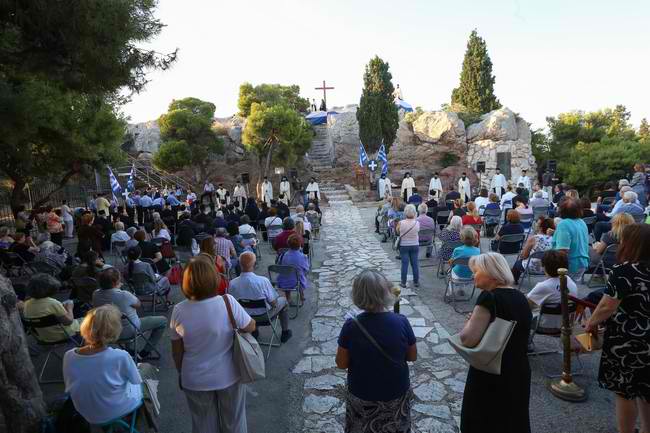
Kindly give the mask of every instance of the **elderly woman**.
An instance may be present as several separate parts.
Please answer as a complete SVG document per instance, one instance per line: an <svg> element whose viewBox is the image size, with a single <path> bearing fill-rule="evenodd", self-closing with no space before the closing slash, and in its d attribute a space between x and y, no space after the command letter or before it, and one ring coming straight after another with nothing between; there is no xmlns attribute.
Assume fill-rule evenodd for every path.
<svg viewBox="0 0 650 433"><path fill-rule="evenodd" d="M77 334L79 330L79 323L73 318L73 301L67 301L63 303L54 298L61 287L61 283L55 278L47 274L39 273L31 276L28 284L27 291L30 298L25 302L23 313L25 318L30 319L41 318L52 315L56 316L60 324L48 327L36 329L36 333L41 341L48 343L53 343L65 340L70 336Z"/></svg>
<svg viewBox="0 0 650 433"><path fill-rule="evenodd" d="M451 257L455 248L454 243L460 242L460 232L463 226L461 217L455 216L451 218L450 223L440 232L438 236L442 243L439 253L440 260L444 261L448 261Z"/></svg>
<svg viewBox="0 0 650 433"><path fill-rule="evenodd" d="M114 305L105 305L88 311L81 325L81 334L86 344L82 347L70 350L63 357L63 373L65 384L65 390L70 396L76 410L91 424L101 424L126 415L140 406L143 398L142 379L134 361L126 351L110 347L118 338L122 330L120 311Z"/></svg>
<svg viewBox="0 0 650 433"><path fill-rule="evenodd" d="M420 229L420 225L417 219L417 212L414 205L410 204L405 207L403 220L399 221L396 227L396 232L399 236L399 251L401 259L401 281L400 286L405 288L407 280L409 264L410 263L413 274L414 287L419 287L419 268L418 264L419 242L419 238L418 234Z"/></svg>
<svg viewBox="0 0 650 433"><path fill-rule="evenodd" d="M423 203L418 206L418 214L417 220L420 225L420 230L427 230L436 231L436 224L433 218L428 215L429 209L427 203ZM420 244L425 244L431 242L433 238L433 235L430 236L424 235L420 232L418 236ZM426 252L426 257L429 258L431 257L433 249L433 245L427 247Z"/></svg>
<svg viewBox="0 0 650 433"><path fill-rule="evenodd" d="M630 215L626 213L621 213L614 216L611 221L611 230L608 232L602 235L600 241L593 244L593 247L590 251L590 266L596 266L607 248L612 245L619 245L623 230L626 226L634 224L634 218ZM605 265L608 269L612 267L614 263L609 256L606 259Z"/></svg>
<svg viewBox="0 0 650 433"><path fill-rule="evenodd" d="M635 431L637 414L641 415L641 431L645 432L650 431L650 332L648 326L650 322L650 293L647 288L647 283L650 278L650 225L642 224L635 224L626 226L622 234L620 247L618 251L618 263L610 274L605 293L586 326L588 332L596 333L599 324L605 323L606 328L598 378L600 386L615 393L618 431L622 433L631 433Z"/></svg>
<svg viewBox="0 0 650 433"><path fill-rule="evenodd" d="M206 257L200 256L190 259L183 276L182 291L187 299L175 305L170 319L170 331L172 343L172 353L176 368L179 374L179 387L185 392L192 420L192 432L247 433L246 415L246 385L241 383L238 371L233 359L233 323L242 332L254 332L255 322L231 295L217 296L218 277L213 262Z"/></svg>
<svg viewBox="0 0 650 433"><path fill-rule="evenodd" d="M365 270L355 277L352 287L352 301L363 312L356 317L345 322L339 335L336 362L337 367L348 370L345 433L369 433L377 431L388 433L405 433L411 431L411 404L413 396L410 386L408 361L413 362L417 359L416 340L412 329L406 317L389 311L395 300L391 292L392 285L384 275L374 270ZM376 430L374 426L381 426L381 430Z"/></svg>
<svg viewBox="0 0 650 433"><path fill-rule="evenodd" d="M171 241L171 236L169 231L167 227L162 219L155 219L152 234L152 239L164 239L167 241Z"/></svg>
<svg viewBox="0 0 650 433"><path fill-rule="evenodd" d="M507 210L506 218L506 222L499 230L493 241L491 243L491 250L496 252L498 247L499 252L503 254L516 254L519 249L519 245L513 244L508 244L500 245L500 240L503 236L517 234L524 234L524 228L520 221L520 213L514 209Z"/></svg>
<svg viewBox="0 0 650 433"><path fill-rule="evenodd" d="M582 210L580 204L577 200L566 196L559 205L559 215L562 219L557 226L553 236L552 248L567 251L569 262L569 274L574 281L579 281L589 265L589 238L587 226L581 218L582 214Z"/></svg>
<svg viewBox="0 0 650 433"><path fill-rule="evenodd" d="M306 275L309 271L309 263L308 259L303 253L301 249L300 239L298 235L292 234L287 241L289 250L280 257L278 264L292 266L298 270L298 281L296 281L296 276L292 274L290 275L279 275L277 282L278 288L285 291L286 299L290 300L291 291L294 291L297 285L299 286L298 290L302 301L305 299L304 290L309 287L309 282Z"/></svg>
<svg viewBox="0 0 650 433"><path fill-rule="evenodd" d="M495 227L499 225L500 219L500 214L492 217L484 217L485 219L486 231L485 235L489 237L493 236ZM485 210L501 210L499 201L499 197L494 193L489 194L489 203L486 205Z"/></svg>
<svg viewBox="0 0 650 433"><path fill-rule="evenodd" d="M477 245L479 241L476 231L472 226L464 226L460 232L460 240L463 244L463 245L456 247L453 251L450 263L455 259L463 258L467 258L479 255L481 252ZM467 266L461 265L455 265L450 272L453 279L467 278L472 278L472 272Z"/></svg>
<svg viewBox="0 0 650 433"><path fill-rule="evenodd" d="M115 232L111 236L111 243L118 242L128 242L131 238L127 232L125 231L125 227L123 222L119 221L114 224ZM135 234L135 229L134 232Z"/></svg>
<svg viewBox="0 0 650 433"><path fill-rule="evenodd" d="M640 205L644 207L646 206L646 179L645 168L643 164L638 163L634 165L634 174L629 184L632 188L633 191L637 194Z"/></svg>
<svg viewBox="0 0 650 433"><path fill-rule="evenodd" d="M540 275L544 273L540 258L528 258L534 254L551 249L552 242L552 238L555 228L554 219L541 216L537 222L536 232L533 236L529 236L523 247L518 260L515 263L512 269L515 283L517 284L521 275L527 267L530 274Z"/></svg>
<svg viewBox="0 0 650 433"><path fill-rule="evenodd" d="M460 340L464 346L472 348L478 345L490 323L497 317L506 320L517 322L503 353L500 375L487 373L470 366L465 387L462 406L460 430L464 433L485 432L514 433L530 433L529 410L530 384L531 375L527 355L527 342L532 316L526 297L521 293L513 288L514 281L507 262L504 257L497 253L488 253L470 258L470 267L477 287L482 290L471 315L460 333Z"/></svg>

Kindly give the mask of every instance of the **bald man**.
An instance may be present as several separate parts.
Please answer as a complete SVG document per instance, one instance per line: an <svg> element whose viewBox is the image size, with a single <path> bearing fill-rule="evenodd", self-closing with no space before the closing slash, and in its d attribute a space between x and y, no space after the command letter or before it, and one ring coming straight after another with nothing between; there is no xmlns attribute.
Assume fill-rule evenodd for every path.
<svg viewBox="0 0 650 433"><path fill-rule="evenodd" d="M256 257L254 253L250 252L243 252L239 258L239 263L241 267L241 275L231 281L228 292L237 299L256 300L264 299L266 302L266 309L262 308L246 309L249 315L257 321L263 322L267 320L266 312L272 320L279 315L282 331L280 341L283 343L289 340L292 335L289 325L287 302L286 298L279 295L270 282L268 278L257 275L254 272Z"/></svg>

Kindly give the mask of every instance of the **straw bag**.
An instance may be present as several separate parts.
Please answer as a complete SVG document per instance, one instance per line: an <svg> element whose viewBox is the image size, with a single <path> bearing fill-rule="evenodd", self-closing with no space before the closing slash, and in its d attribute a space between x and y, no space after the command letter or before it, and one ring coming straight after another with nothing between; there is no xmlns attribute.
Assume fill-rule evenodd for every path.
<svg viewBox="0 0 650 433"><path fill-rule="evenodd" d="M233 359L240 376L240 383L250 383L265 378L265 363L263 353L256 339L249 333L240 332L235 322L228 296L222 296L224 301L234 333L233 352Z"/></svg>

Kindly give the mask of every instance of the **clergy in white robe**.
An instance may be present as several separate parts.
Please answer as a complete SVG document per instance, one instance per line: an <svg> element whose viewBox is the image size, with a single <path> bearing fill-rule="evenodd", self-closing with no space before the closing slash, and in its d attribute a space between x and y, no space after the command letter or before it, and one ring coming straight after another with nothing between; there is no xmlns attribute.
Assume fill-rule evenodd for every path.
<svg viewBox="0 0 650 433"><path fill-rule="evenodd" d="M239 182L238 182L235 187L233 193L233 200L239 203L237 207L241 210L243 210L246 201L247 195L244 185L243 185Z"/></svg>
<svg viewBox="0 0 650 433"><path fill-rule="evenodd" d="M405 203L407 203L412 194L415 187L414 179L411 177L409 172L407 172L404 177L402 182L401 189L401 194L403 199Z"/></svg>
<svg viewBox="0 0 650 433"><path fill-rule="evenodd" d="M308 200L312 200L316 199L316 200L320 201L320 192L318 182L317 184L316 179L312 177L308 185L307 186L306 191L308 195Z"/></svg>
<svg viewBox="0 0 650 433"><path fill-rule="evenodd" d="M223 184L219 184L219 185L215 193L216 193L217 197L217 208L221 208L229 204L229 201L230 197L229 193L223 186Z"/></svg>
<svg viewBox="0 0 650 433"><path fill-rule="evenodd" d="M269 178L265 176L262 185L262 200L267 203L268 206L271 206L271 201L273 198L273 187L272 183L267 179Z"/></svg>
<svg viewBox="0 0 650 433"><path fill-rule="evenodd" d="M523 184L523 187L529 191L531 190L532 186L531 179L527 176L527 172L526 170L522 170L522 175L518 177L517 181L516 182L516 187L519 187L519 184Z"/></svg>
<svg viewBox="0 0 650 433"><path fill-rule="evenodd" d="M378 181L378 189L379 199L381 200L392 197L392 185L390 180L383 173Z"/></svg>
<svg viewBox="0 0 650 433"><path fill-rule="evenodd" d="M458 190L461 196L465 203L469 202L471 198L471 188L469 179L464 171L461 177L458 181Z"/></svg>
<svg viewBox="0 0 650 433"><path fill-rule="evenodd" d="M505 176L501 173L498 167L494 176L491 181L490 189L500 198L505 192L507 185L507 181Z"/></svg>
<svg viewBox="0 0 650 433"><path fill-rule="evenodd" d="M428 199L434 199L438 201L442 198L443 190L440 178L438 173L436 172L431 179L429 184L428 195L429 193Z"/></svg>
<svg viewBox="0 0 650 433"><path fill-rule="evenodd" d="M283 176L281 180L279 189L279 193L284 195L286 201L288 202L291 198L291 185L286 176Z"/></svg>

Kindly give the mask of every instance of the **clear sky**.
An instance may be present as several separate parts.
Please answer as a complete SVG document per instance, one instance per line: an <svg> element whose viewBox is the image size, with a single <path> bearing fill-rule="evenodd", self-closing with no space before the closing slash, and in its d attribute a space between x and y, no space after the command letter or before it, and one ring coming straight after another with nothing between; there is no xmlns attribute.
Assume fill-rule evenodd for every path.
<svg viewBox="0 0 650 433"><path fill-rule="evenodd" d="M328 106L359 103L364 65L376 54L389 62L394 84L401 84L405 101L428 110L437 109L450 99L451 90L457 85L469 33L475 28L486 41L496 77L495 92L501 103L518 113L536 127L546 127L545 117L576 109L589 111L624 103L631 112L636 126L642 117L650 117L650 0L404 0L400 1L376 0L230 0L160 0L157 16L168 26L149 46L165 53L179 47L178 61L170 70L149 74L152 82L123 109L134 123L154 119L166 110L170 100L192 96L215 103L217 117L226 117L236 113L238 88L241 82L299 84L303 96L320 100L321 92L314 90L324 80L336 89L328 93Z"/></svg>

